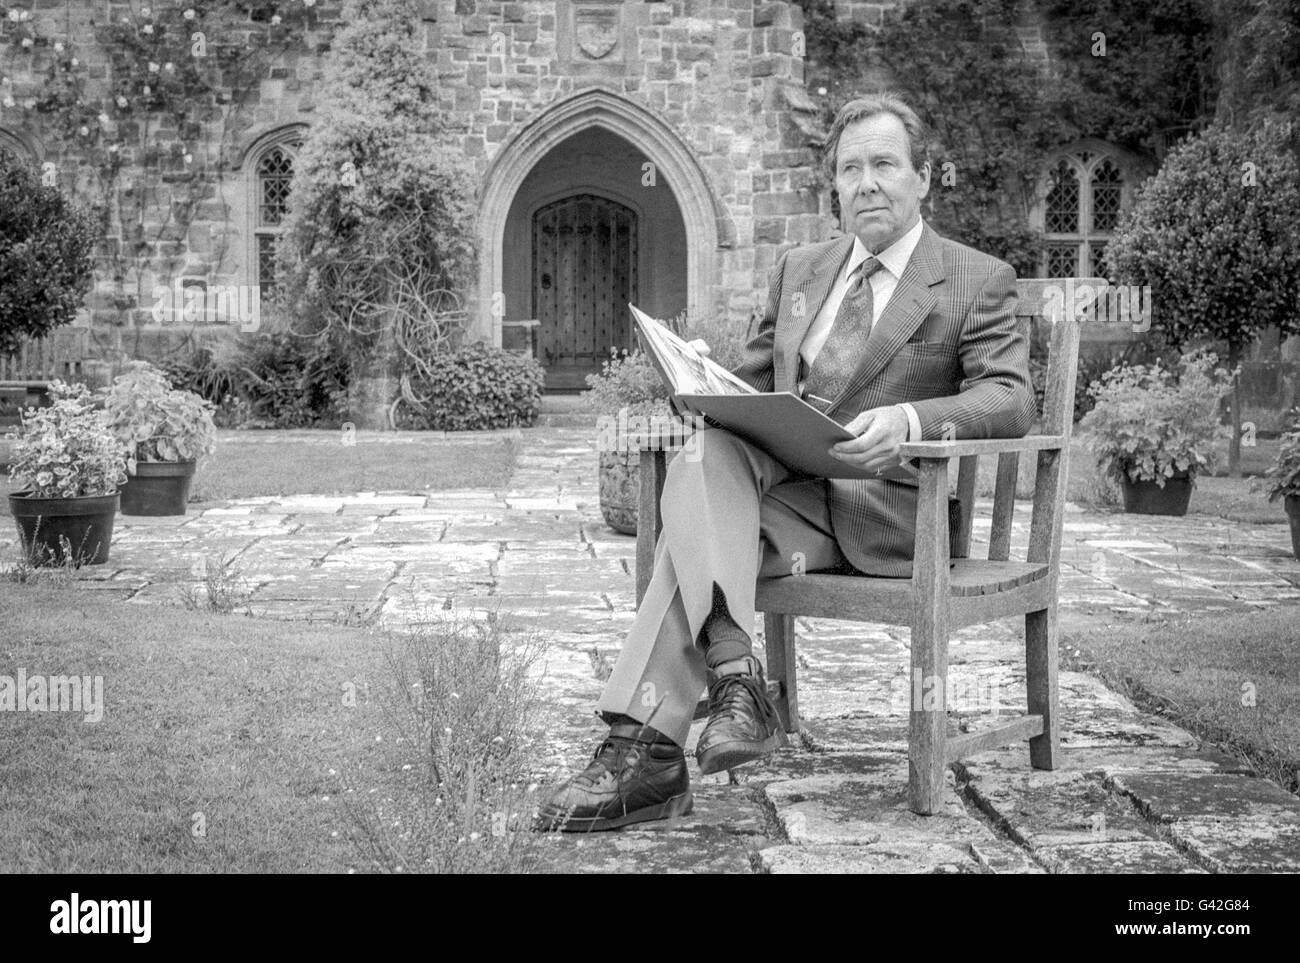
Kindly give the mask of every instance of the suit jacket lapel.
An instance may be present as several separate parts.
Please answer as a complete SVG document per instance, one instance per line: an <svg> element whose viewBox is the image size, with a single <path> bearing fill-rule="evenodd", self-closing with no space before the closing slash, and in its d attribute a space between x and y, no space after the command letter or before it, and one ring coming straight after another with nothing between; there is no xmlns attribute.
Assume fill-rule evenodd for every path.
<svg viewBox="0 0 1300 963"><path fill-rule="evenodd" d="M824 305L839 271L851 252L854 239L853 235L846 235L817 263L806 277L796 285L791 297L787 324L777 330L777 350L775 360L775 391L797 392L799 361L798 351L808 329ZM801 304L802 314L797 314L795 308Z"/></svg>
<svg viewBox="0 0 1300 963"><path fill-rule="evenodd" d="M841 395L835 399L828 414L857 392L879 373L926 318L937 303L939 298L929 289L944 279L942 261L934 233L927 224L879 320L873 327L864 348L863 360Z"/></svg>

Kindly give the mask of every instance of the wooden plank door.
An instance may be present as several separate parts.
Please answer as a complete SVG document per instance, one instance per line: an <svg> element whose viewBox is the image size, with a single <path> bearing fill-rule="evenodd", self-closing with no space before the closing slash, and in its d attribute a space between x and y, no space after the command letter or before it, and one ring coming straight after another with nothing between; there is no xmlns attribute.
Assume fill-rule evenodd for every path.
<svg viewBox="0 0 1300 963"><path fill-rule="evenodd" d="M532 236L532 280L533 316L539 320L537 356L546 369L548 389L585 389L585 375L599 370L612 350L632 347L632 324L627 302L637 302L637 221L635 211L614 201L587 193L558 200L535 212Z"/></svg>

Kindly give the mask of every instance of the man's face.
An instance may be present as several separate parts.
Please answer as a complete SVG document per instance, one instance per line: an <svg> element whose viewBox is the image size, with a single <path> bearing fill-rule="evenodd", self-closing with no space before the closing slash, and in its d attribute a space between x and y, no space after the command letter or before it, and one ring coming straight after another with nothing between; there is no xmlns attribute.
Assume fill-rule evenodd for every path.
<svg viewBox="0 0 1300 963"><path fill-rule="evenodd" d="M836 151L836 185L845 231L854 233L873 254L881 252L918 223L921 201L929 192L930 166L926 163L919 172L912 166L907 135L901 120L891 113L881 113L850 123L842 132Z"/></svg>

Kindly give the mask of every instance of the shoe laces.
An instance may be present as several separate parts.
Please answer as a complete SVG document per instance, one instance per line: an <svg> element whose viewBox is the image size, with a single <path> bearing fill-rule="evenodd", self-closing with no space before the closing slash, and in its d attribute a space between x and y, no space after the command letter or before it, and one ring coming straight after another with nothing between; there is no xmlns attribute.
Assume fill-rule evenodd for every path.
<svg viewBox="0 0 1300 963"><path fill-rule="evenodd" d="M594 786L611 777L616 779L628 765L629 757L643 750L645 745L639 746L636 740L618 736L608 736L600 745L594 754L592 763L578 776Z"/></svg>
<svg viewBox="0 0 1300 963"><path fill-rule="evenodd" d="M766 695L761 677L756 674L738 674L719 676L710 692L709 707L710 717L723 716L734 718L756 715L761 718L765 715L764 708Z"/></svg>

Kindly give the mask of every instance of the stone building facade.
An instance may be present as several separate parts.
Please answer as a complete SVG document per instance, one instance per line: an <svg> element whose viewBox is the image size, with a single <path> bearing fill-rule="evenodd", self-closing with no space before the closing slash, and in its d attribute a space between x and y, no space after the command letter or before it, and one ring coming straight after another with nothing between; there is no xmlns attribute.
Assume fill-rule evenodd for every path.
<svg viewBox="0 0 1300 963"><path fill-rule="evenodd" d="M531 333L551 388L575 389L613 348L630 344L629 300L659 317L721 315L746 326L764 303L768 273L783 249L836 234L829 189L818 178L819 94L805 83L803 12L797 3L748 0L420 0L423 45L437 72L445 114L478 183L479 276L470 290L460 292L472 335L500 343ZM313 98L328 39L340 16L340 4L309 0L251 3L242 30L283 41L243 90L219 86L203 116L179 124L111 110L77 129L55 130L50 116L35 107L49 78L78 53L86 98L112 101L110 57L94 26L112 20L142 31L150 16L113 0L20 0L0 7L0 144L27 156L48 179L79 198L112 198L92 291L77 324L87 328L92 355L105 359L163 356L194 337L222 337L253 326L239 311L240 299L274 286L271 253L293 166L294 151L311 125L324 123ZM1101 145L1065 145L1053 177L1074 178L1058 196L1074 206L1127 199L1143 165ZM1088 274L1105 238L1069 231L1055 235L1053 274ZM836 15L878 24L889 4L839 0ZM1040 35L1026 26L1020 38L1032 55L1045 57ZM238 49L239 36L211 39ZM162 77L174 64L148 65Z"/></svg>

